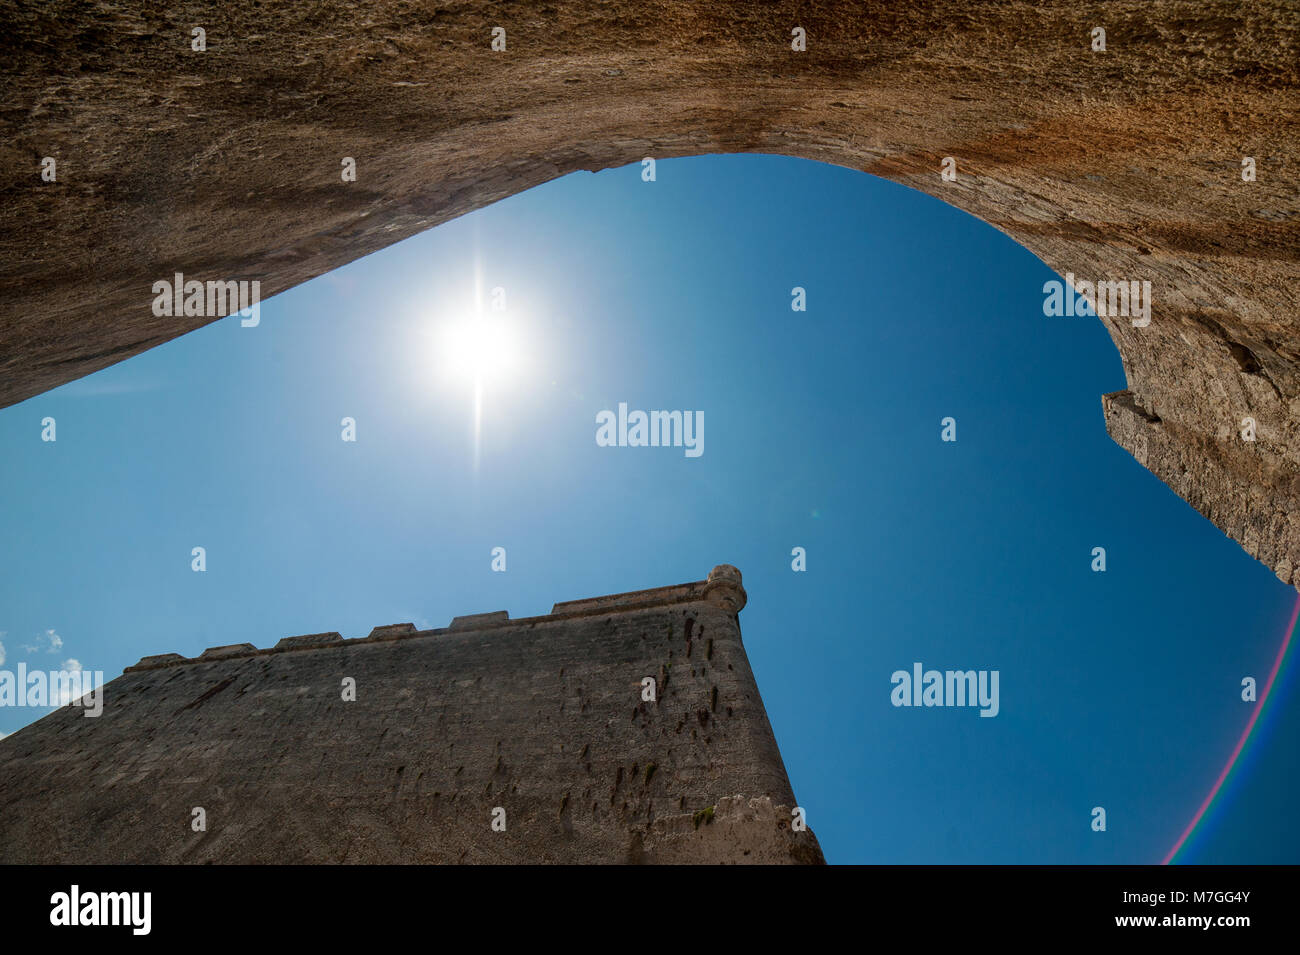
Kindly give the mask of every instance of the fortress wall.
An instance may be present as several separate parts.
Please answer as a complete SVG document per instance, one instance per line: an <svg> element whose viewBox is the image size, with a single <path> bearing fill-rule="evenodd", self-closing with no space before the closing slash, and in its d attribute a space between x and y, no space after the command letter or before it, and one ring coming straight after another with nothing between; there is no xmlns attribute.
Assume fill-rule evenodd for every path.
<svg viewBox="0 0 1300 955"><path fill-rule="evenodd" d="M65 707L0 742L0 862L292 862L400 863L822 861L814 835L789 831L793 794L743 647L736 612L745 600L738 572L723 566L708 581L558 606L552 615L509 622L502 614L458 619L447 629L380 628L363 640L316 634L267 651L236 644L191 660L152 656L107 685L103 716L87 719L77 707ZM641 701L641 680L650 675L658 682L658 702ZM194 806L206 809L207 832L190 830ZM489 828L494 807L506 809L506 831ZM356 679L356 702L341 700L343 678Z"/></svg>

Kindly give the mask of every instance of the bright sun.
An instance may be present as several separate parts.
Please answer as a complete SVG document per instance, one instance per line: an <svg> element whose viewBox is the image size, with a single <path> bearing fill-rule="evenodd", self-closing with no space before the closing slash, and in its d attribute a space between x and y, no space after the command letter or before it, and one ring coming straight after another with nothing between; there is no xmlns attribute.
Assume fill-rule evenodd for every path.
<svg viewBox="0 0 1300 955"><path fill-rule="evenodd" d="M446 323L438 329L437 345L442 367L442 381L467 383L472 391L473 409L472 425L474 470L478 472L481 450L485 403L491 400L487 396L509 390L525 372L520 336L514 323L503 315L477 311L465 312L457 319Z"/></svg>
<svg viewBox="0 0 1300 955"><path fill-rule="evenodd" d="M441 349L447 374L472 381L478 385L505 382L517 368L518 360L515 337L504 318L481 314L467 316L443 327Z"/></svg>

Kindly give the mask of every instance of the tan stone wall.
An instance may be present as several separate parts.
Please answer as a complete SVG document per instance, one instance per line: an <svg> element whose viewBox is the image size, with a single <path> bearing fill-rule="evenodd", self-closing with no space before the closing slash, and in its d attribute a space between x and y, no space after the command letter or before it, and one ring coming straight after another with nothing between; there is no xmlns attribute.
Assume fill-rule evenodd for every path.
<svg viewBox="0 0 1300 955"><path fill-rule="evenodd" d="M258 279L269 296L436 224L571 171L710 152L773 152L842 164L915 187L980 217L1025 245L1059 273L1092 279L1151 280L1156 304L1149 328L1107 320L1123 360L1134 404L1162 422L1144 443L1146 465L1291 582L1300 563L1295 477L1300 471L1300 345L1295 292L1300 274L1298 5L1288 1L1160 0L1153 2L830 2L814 5L755 0L423 6L386 0L354 5L230 3L203 17L209 51L189 50L196 13L141 5L4 0L5 135L0 141L0 406L11 404L180 335L206 320L153 317L151 283L179 271L196 279ZM1258 440L1248 447L1233 437L1247 414L1258 421ZM39 181L41 156L59 159L58 183ZM341 157L358 159L359 181L340 182ZM489 51L490 29L507 27L507 52ZM807 53L790 51L792 26L808 30ZM940 181L942 157L957 159L958 181ZM1243 538L1250 527L1284 536L1254 545ZM1107 52L1090 50L1092 27L1107 29ZM1241 181L1242 157L1256 158L1258 181ZM1131 452L1139 432L1111 429ZM1213 476L1226 468L1248 483L1239 487ZM1211 448L1223 467L1195 463Z"/></svg>
<svg viewBox="0 0 1300 955"><path fill-rule="evenodd" d="M107 685L103 715L93 719L68 706L0 741L0 863L174 863L821 862L813 832L791 832L793 793L744 650L735 612L745 599L735 569L716 569L708 582L558 606L550 616L511 621L495 616L460 618L445 630L418 632L412 627L379 628L366 639L344 641L336 633L286 642L268 651L237 643L189 661L173 655L149 658ZM191 811L197 805L206 811L207 832L191 831ZM641 700L641 679L658 680L657 702ZM356 679L356 702L342 701L342 678ZM494 807L506 809L506 831L489 828ZM696 813L708 828L696 838Z"/></svg>

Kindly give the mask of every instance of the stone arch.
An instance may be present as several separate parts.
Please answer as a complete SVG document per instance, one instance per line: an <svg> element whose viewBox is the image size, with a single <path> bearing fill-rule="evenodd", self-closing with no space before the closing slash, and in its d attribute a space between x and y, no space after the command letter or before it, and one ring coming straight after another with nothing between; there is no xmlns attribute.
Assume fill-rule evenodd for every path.
<svg viewBox="0 0 1300 955"><path fill-rule="evenodd" d="M1138 460L1288 583L1300 583L1300 356L1295 289L1300 273L1300 207L1296 187L1298 9L1293 3L1172 0L1080 11L1072 0L796 4L733 0L430 6L386 0L340 9L300 0L211 10L202 22L134 0L107 7L1 0L7 80L0 243L0 406L10 405L171 339L209 320L153 316L151 284L178 271L193 279L259 279L264 298L465 212L573 171L710 152L773 152L849 166L922 190L997 226L1062 275L1153 282L1152 325L1105 319L1123 359L1129 389L1102 399L1108 432ZM341 181L342 158L357 160L357 182ZM42 157L56 158L57 180L40 180ZM190 49L193 26L206 29L207 51ZM1107 50L1091 49L1092 27L1106 28ZM939 163L955 158L958 180L943 182ZM1243 416L1256 420L1256 441L1238 436ZM491 50L492 27L506 28L506 50ZM807 31L807 51L791 50L793 27ZM1243 158L1255 159L1256 181L1242 181Z"/></svg>

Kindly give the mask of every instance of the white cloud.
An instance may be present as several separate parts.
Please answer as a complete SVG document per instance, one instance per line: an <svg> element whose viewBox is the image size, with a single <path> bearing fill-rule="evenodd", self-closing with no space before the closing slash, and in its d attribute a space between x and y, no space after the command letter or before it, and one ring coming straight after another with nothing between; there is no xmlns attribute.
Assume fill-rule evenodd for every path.
<svg viewBox="0 0 1300 955"><path fill-rule="evenodd" d="M6 652L4 646L2 642L0 642L0 665L4 664L6 660ZM0 635L4 635L1 632Z"/></svg>
<svg viewBox="0 0 1300 955"><path fill-rule="evenodd" d="M81 672L83 668L79 661L74 658L64 660L61 667L64 672L73 673ZM79 697L74 697L70 690L60 690L56 706L65 706L72 702ZM55 701L51 701L53 706Z"/></svg>
<svg viewBox="0 0 1300 955"><path fill-rule="evenodd" d="M64 642L54 629L47 629L44 633L37 636L33 644L20 644L21 649L30 654L44 649L49 653L58 653Z"/></svg>

